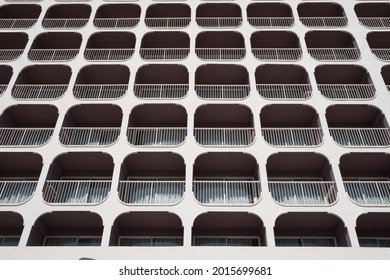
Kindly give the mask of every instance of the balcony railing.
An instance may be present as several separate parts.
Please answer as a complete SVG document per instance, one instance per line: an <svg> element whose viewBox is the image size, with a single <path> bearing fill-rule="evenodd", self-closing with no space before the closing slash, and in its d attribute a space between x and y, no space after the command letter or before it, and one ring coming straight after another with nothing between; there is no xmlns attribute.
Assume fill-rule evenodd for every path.
<svg viewBox="0 0 390 280"><path fill-rule="evenodd" d="M133 205L172 205L180 202L184 195L185 189L185 181L120 181L119 183L118 194L121 201L126 204Z"/></svg>
<svg viewBox="0 0 390 280"><path fill-rule="evenodd" d="M331 205L335 203L337 198L337 192L335 188L335 182L331 181L327 181L321 182L315 181L311 182L305 181L301 182L271 181L268 184L269 189L274 200L278 203L282 205L291 206L304 206L327 205Z"/></svg>
<svg viewBox="0 0 390 280"><path fill-rule="evenodd" d="M390 48L371 48L371 50L376 57L381 60L388 61L390 61Z"/></svg>
<svg viewBox="0 0 390 280"><path fill-rule="evenodd" d="M187 134L187 128L183 127L132 127L128 129L128 141L131 145L140 146L175 146L179 145L185 141Z"/></svg>
<svg viewBox="0 0 390 280"><path fill-rule="evenodd" d="M76 98L81 99L116 99L121 97L127 92L128 86L127 84L76 84L73 89L73 93Z"/></svg>
<svg viewBox="0 0 390 280"><path fill-rule="evenodd" d="M140 51L140 55L143 59L150 60L179 60L183 59L187 57L189 53L189 48L141 48Z"/></svg>
<svg viewBox="0 0 390 280"><path fill-rule="evenodd" d="M317 146L321 144L323 140L323 134L321 128L262 128L262 134L266 142L274 146L283 147L294 147L298 146L309 147L313 147Z"/></svg>
<svg viewBox="0 0 390 280"><path fill-rule="evenodd" d="M250 91L250 85L206 85L202 84L200 85L195 85L195 90L197 94L200 98L207 99L244 99L249 95Z"/></svg>
<svg viewBox="0 0 390 280"><path fill-rule="evenodd" d="M0 247L18 246L20 239L20 237L14 236L0 236Z"/></svg>
<svg viewBox="0 0 390 280"><path fill-rule="evenodd" d="M242 59L244 58L246 53L245 48L196 48L195 51L198 57L202 59L209 60L237 60Z"/></svg>
<svg viewBox="0 0 390 280"><path fill-rule="evenodd" d="M142 246L143 247L167 246L183 246L183 238L181 237L169 237L160 236L156 237L119 237L119 246L130 246L134 247L134 246L138 247Z"/></svg>
<svg viewBox="0 0 390 280"><path fill-rule="evenodd" d="M145 19L145 23L148 27L155 28L181 28L186 27L190 24L191 18L189 17L176 17L174 18L147 18Z"/></svg>
<svg viewBox="0 0 390 280"><path fill-rule="evenodd" d="M214 237L205 237L195 236L194 239L194 246L240 246L247 247L260 246L260 241L258 237L247 237L243 236L237 237L226 237L222 236Z"/></svg>
<svg viewBox="0 0 390 280"><path fill-rule="evenodd" d="M322 95L330 99L344 100L348 100L371 99L375 97L375 88L373 84L318 84L318 88Z"/></svg>
<svg viewBox="0 0 390 280"><path fill-rule="evenodd" d="M194 128L194 135L196 140L200 145L209 146L247 146L253 143L255 139L255 132L254 128Z"/></svg>
<svg viewBox="0 0 390 280"><path fill-rule="evenodd" d="M329 131L335 142L336 142L342 146L353 147L374 147L372 146L381 147L386 147L390 146L390 128L330 128Z"/></svg>
<svg viewBox="0 0 390 280"><path fill-rule="evenodd" d="M177 99L185 97L189 89L189 84L135 84L134 89L134 93L137 97L141 98L150 99L161 99L165 98L170 99Z"/></svg>
<svg viewBox="0 0 390 280"><path fill-rule="evenodd" d="M196 21L199 26L204 27L230 27L228 28L236 27L240 26L242 23L242 17L196 17Z"/></svg>
<svg viewBox="0 0 390 280"><path fill-rule="evenodd" d="M275 237L275 244L278 248L280 246L287 247L336 247L336 241L334 237L312 237L306 236L308 237Z"/></svg>
<svg viewBox="0 0 390 280"><path fill-rule="evenodd" d="M134 52L134 48L125 48L109 49L87 48L84 53L84 55L87 60L96 61L120 60L124 60L128 59L132 56Z"/></svg>
<svg viewBox="0 0 390 280"><path fill-rule="evenodd" d="M343 27L347 25L348 21L346 17L300 17L301 22L306 26L311 27Z"/></svg>
<svg viewBox="0 0 390 280"><path fill-rule="evenodd" d="M294 18L292 17L248 17L248 21L252 26L259 27L279 27L277 28L284 27L291 27L294 23Z"/></svg>
<svg viewBox="0 0 390 280"><path fill-rule="evenodd" d="M390 181L344 181L344 184L346 191L351 199L351 200L360 205L367 206L390 206Z"/></svg>
<svg viewBox="0 0 390 280"><path fill-rule="evenodd" d="M193 190L195 198L202 204L209 205L227 205L231 206L252 205L258 202L261 196L261 192L260 181L193 181Z"/></svg>
<svg viewBox="0 0 390 280"><path fill-rule="evenodd" d="M2 95L6 90L8 86L7 84L0 84L0 95Z"/></svg>
<svg viewBox="0 0 390 280"><path fill-rule="evenodd" d="M341 60L348 61L354 61L360 59L360 52L358 48L308 48L308 51L310 55L314 58L318 60L325 61Z"/></svg>
<svg viewBox="0 0 390 280"><path fill-rule="evenodd" d="M12 96L16 99L56 99L61 97L66 92L68 88L68 84L60 84L54 85L56 84L36 85L38 84L32 85L18 84L13 87Z"/></svg>
<svg viewBox="0 0 390 280"><path fill-rule="evenodd" d="M37 21L37 19L0 19L0 29L26 29L32 27Z"/></svg>
<svg viewBox="0 0 390 280"><path fill-rule="evenodd" d="M73 59L78 54L79 50L80 49L31 49L28 54L28 58L31 60L36 61L67 61Z"/></svg>
<svg viewBox="0 0 390 280"><path fill-rule="evenodd" d="M35 191L37 185L37 181L0 181L0 205L18 205L24 203L31 198Z"/></svg>
<svg viewBox="0 0 390 280"><path fill-rule="evenodd" d="M60 141L63 145L70 146L107 146L112 144L117 141L120 133L120 127L108 127L110 128L102 127L65 127L61 129L59 137Z"/></svg>
<svg viewBox="0 0 390 280"><path fill-rule="evenodd" d="M39 146L43 145L47 143L51 137L53 132L53 128L0 128L0 146L9 146L30 147Z"/></svg>
<svg viewBox="0 0 390 280"><path fill-rule="evenodd" d="M72 181L58 180L47 180L43 192L43 198L45 202L52 204L75 205L81 205L98 204L102 202L107 198L110 191L111 185L111 180L76 180Z"/></svg>
<svg viewBox="0 0 390 280"><path fill-rule="evenodd" d="M16 59L21 56L24 50L25 49L0 49L0 61L11 61Z"/></svg>
<svg viewBox="0 0 390 280"><path fill-rule="evenodd" d="M100 246L101 244L101 238L99 237L94 237L72 236L60 237L52 236L45 236L43 246L80 246L84 247L89 246Z"/></svg>
<svg viewBox="0 0 390 280"><path fill-rule="evenodd" d="M43 28L54 29L76 29L84 27L88 22L88 19L72 18L46 18L48 19L43 19L42 24Z"/></svg>
<svg viewBox="0 0 390 280"><path fill-rule="evenodd" d="M284 99L301 100L310 98L312 94L312 89L310 84L257 84L256 86L257 90L262 97L268 99Z"/></svg>
<svg viewBox="0 0 390 280"><path fill-rule="evenodd" d="M255 57L262 60L285 60L292 61L299 60L302 56L302 52L301 48L252 48L252 52Z"/></svg>
<svg viewBox="0 0 390 280"><path fill-rule="evenodd" d="M95 27L100 28L105 28L109 29L114 28L128 28L135 27L138 23L140 19L138 18L95 18L93 22Z"/></svg>
<svg viewBox="0 0 390 280"><path fill-rule="evenodd" d="M389 248L390 246L390 239L387 237L378 237L380 238L372 237L366 237L362 238L358 238L359 243L360 247L380 247Z"/></svg>
<svg viewBox="0 0 390 280"><path fill-rule="evenodd" d="M360 22L360 23L366 27L371 28L389 28L390 26L390 17L360 17L358 18Z"/></svg>

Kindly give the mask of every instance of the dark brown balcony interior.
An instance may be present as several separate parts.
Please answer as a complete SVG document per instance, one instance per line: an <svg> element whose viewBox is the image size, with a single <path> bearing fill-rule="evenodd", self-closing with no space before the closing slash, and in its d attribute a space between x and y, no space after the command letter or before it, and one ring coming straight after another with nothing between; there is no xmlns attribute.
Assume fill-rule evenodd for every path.
<svg viewBox="0 0 390 280"><path fill-rule="evenodd" d="M359 3L355 5L354 9L357 16L358 17L390 17L390 4L388 3Z"/></svg>
<svg viewBox="0 0 390 280"><path fill-rule="evenodd" d="M172 31L159 31L157 32L150 32L145 34L142 39L141 44L141 48L190 48L190 39L188 34L184 32Z"/></svg>
<svg viewBox="0 0 390 280"><path fill-rule="evenodd" d="M380 179L388 178L390 181L390 155L383 153L372 153L367 152L363 153L351 153L345 154L341 156L339 166L342 177L345 178L382 178Z"/></svg>
<svg viewBox="0 0 390 280"><path fill-rule="evenodd" d="M196 12L196 17L206 18L221 17L228 17L232 18L236 17L240 17L242 16L240 6L236 4L228 3L208 3L206 4L201 4L197 7Z"/></svg>
<svg viewBox="0 0 390 280"><path fill-rule="evenodd" d="M76 84L90 84L94 85L115 84L128 84L130 76L130 71L128 67L124 65L88 65L80 70L76 79Z"/></svg>
<svg viewBox="0 0 390 280"><path fill-rule="evenodd" d="M121 166L120 180L128 180L128 178L135 178L139 179L144 177L149 179L154 178L182 178L184 181L185 175L185 166L184 159L180 155L170 152L137 152L139 153L134 153L126 157Z"/></svg>
<svg viewBox="0 0 390 280"><path fill-rule="evenodd" d="M14 178L39 178L43 164L43 159L39 154L30 152L0 152L0 178L7 178L5 179Z"/></svg>
<svg viewBox="0 0 390 280"><path fill-rule="evenodd" d="M370 76L367 70L361 66L353 65L321 65L316 67L315 74L316 80L318 84L372 84Z"/></svg>
<svg viewBox="0 0 390 280"><path fill-rule="evenodd" d="M68 18L75 19L87 19L90 17L91 11L92 10L90 6L85 4L61 4L57 5L54 5L50 7L47 11L45 15L45 19L52 19L50 18L57 19L64 19Z"/></svg>
<svg viewBox="0 0 390 280"><path fill-rule="evenodd" d="M390 32L386 32L388 31L384 32L369 32L366 37L369 47L375 49L386 49L390 48Z"/></svg>
<svg viewBox="0 0 390 280"><path fill-rule="evenodd" d="M310 84L309 77L307 71L303 67L296 65L285 65L269 64L265 64L257 67L255 72L256 84Z"/></svg>
<svg viewBox="0 0 390 280"><path fill-rule="evenodd" d="M182 65L172 64L149 64L139 68L136 75L135 82L137 84L189 84L189 73L186 67Z"/></svg>
<svg viewBox="0 0 390 280"><path fill-rule="evenodd" d="M173 104L143 104L135 107L131 112L129 119L129 127L187 127L187 114L185 108L179 105Z"/></svg>
<svg viewBox="0 0 390 280"><path fill-rule="evenodd" d="M266 18L273 17L293 17L292 10L290 6L286 4L282 3L252 3L248 5L247 9L247 13L248 17L262 17Z"/></svg>
<svg viewBox="0 0 390 280"><path fill-rule="evenodd" d="M178 216L172 213L166 212L129 212L121 215L116 219L112 228L109 246L118 246L119 237L123 236L140 238L144 237L148 238L153 237L166 237L183 238L183 227L182 222Z"/></svg>
<svg viewBox="0 0 390 280"><path fill-rule="evenodd" d="M198 85L249 85L249 77L248 72L246 68L240 65L228 64L206 64L198 67L195 74L195 84Z"/></svg>
<svg viewBox="0 0 390 280"><path fill-rule="evenodd" d="M187 18L191 17L191 8L186 4L152 4L147 8L146 13L146 18Z"/></svg>
<svg viewBox="0 0 390 280"><path fill-rule="evenodd" d="M253 120L253 116L251 110L247 107L243 105L233 104L208 104L199 107L195 113L195 119L194 124L195 128L230 128L228 127L237 128L250 128L254 127Z"/></svg>
<svg viewBox="0 0 390 280"><path fill-rule="evenodd" d="M261 126L264 128L310 128L321 127L318 114L312 107L300 104L274 104L263 107L260 113Z"/></svg>
<svg viewBox="0 0 390 280"><path fill-rule="evenodd" d="M26 46L29 39L27 34L22 32L18 32L6 33L1 32L3 33L0 33L0 50L3 49L21 49L23 50Z"/></svg>
<svg viewBox="0 0 390 280"><path fill-rule="evenodd" d="M260 246L265 246L266 244L265 229L263 221L257 216L253 214L245 212L208 212L198 216L193 223L192 234L193 238L198 236L217 237L230 237L234 236L235 238L258 237L260 241Z"/></svg>
<svg viewBox="0 0 390 280"><path fill-rule="evenodd" d="M336 216L328 213L320 212L290 212L280 215L276 220L274 230L275 237L317 237L321 238L328 237L334 237L336 240L337 247L346 247L350 246L350 242L347 230L342 220Z"/></svg>
<svg viewBox="0 0 390 280"><path fill-rule="evenodd" d="M81 34L74 32L49 32L45 33L41 33L35 38L33 43L31 49L79 49L82 41L82 37Z"/></svg>
<svg viewBox="0 0 390 280"><path fill-rule="evenodd" d="M28 239L27 246L42 246L44 243L45 236L52 236L64 237L68 236L73 237L73 236L80 237L84 236L87 237L101 237L103 233L103 222L101 217L96 213L85 211L55 211L48 213L41 216L36 220L32 228Z"/></svg>
<svg viewBox="0 0 390 280"><path fill-rule="evenodd" d="M24 225L23 217L19 214L14 212L8 211L3 211L1 212L0 213L0 236L11 236L20 237L22 233Z"/></svg>
<svg viewBox="0 0 390 280"><path fill-rule="evenodd" d="M356 224L356 231L358 238L363 238L367 237L372 238L390 238L390 213L368 213L360 215L357 219Z"/></svg>
<svg viewBox="0 0 390 280"><path fill-rule="evenodd" d="M346 32L340 31L311 31L306 33L305 37L305 41L308 48L356 48L357 46L355 39L351 34Z"/></svg>
<svg viewBox="0 0 390 280"><path fill-rule="evenodd" d="M35 85L41 85L54 84L52 85L68 84L70 80L72 72L70 67L65 65L33 65L25 68L21 71L16 81L16 85L24 84Z"/></svg>
<svg viewBox="0 0 390 280"><path fill-rule="evenodd" d="M136 39L135 35L130 32L98 32L91 35L88 40L86 48L95 49L93 48L102 49L119 49L121 48L132 49L135 47Z"/></svg>
<svg viewBox="0 0 390 280"><path fill-rule="evenodd" d="M385 85L390 85L390 65L386 65L382 67L381 72L382 77L384 81Z"/></svg>
<svg viewBox="0 0 390 280"><path fill-rule="evenodd" d="M345 14L342 6L338 4L333 2L328 2L330 3L302 3L298 5L298 11L299 17L341 17L345 16Z"/></svg>
<svg viewBox="0 0 390 280"><path fill-rule="evenodd" d="M104 4L99 7L96 13L95 19L96 18L139 18L141 13L141 9L139 5L133 4Z"/></svg>
<svg viewBox="0 0 390 280"><path fill-rule="evenodd" d="M202 32L197 35L196 40L195 47L198 48L245 48L244 38L241 33L232 31L205 31L207 32Z"/></svg>
<svg viewBox="0 0 390 280"><path fill-rule="evenodd" d="M384 114L377 108L373 106L367 105L332 105L327 108L326 113L326 117L328 125L331 128L343 127L348 128L389 128L388 124Z"/></svg>
<svg viewBox="0 0 390 280"><path fill-rule="evenodd" d="M9 107L1 114L0 119L0 127L15 128L54 128L58 117L58 110L55 106L49 105L40 105L42 104L32 105L20 104Z"/></svg>
<svg viewBox="0 0 390 280"><path fill-rule="evenodd" d="M10 81L13 74L13 70L11 66L5 65L0 65L0 85L8 85ZM1 90L0 93L1 95Z"/></svg>
<svg viewBox="0 0 390 280"><path fill-rule="evenodd" d="M287 31L257 31L252 34L250 39L252 48L300 48L300 44L298 36L295 33Z"/></svg>
<svg viewBox="0 0 390 280"><path fill-rule="evenodd" d="M39 16L42 10L41 6L33 4L11 4L9 5L5 5L0 7L0 19L38 19Z"/></svg>

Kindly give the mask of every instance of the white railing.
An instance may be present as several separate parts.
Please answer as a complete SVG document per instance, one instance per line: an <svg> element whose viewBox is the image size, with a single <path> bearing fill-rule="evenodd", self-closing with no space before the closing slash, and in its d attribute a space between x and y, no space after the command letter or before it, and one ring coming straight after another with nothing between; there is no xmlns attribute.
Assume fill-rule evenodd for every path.
<svg viewBox="0 0 390 280"><path fill-rule="evenodd" d="M194 236L193 238L194 242L193 246L232 246L251 247L260 246L260 241L259 237L255 237L237 236L233 237L219 236L213 237L215 236Z"/></svg>
<svg viewBox="0 0 390 280"><path fill-rule="evenodd" d="M360 23L366 27L371 28L389 28L390 26L390 17L358 17Z"/></svg>
<svg viewBox="0 0 390 280"><path fill-rule="evenodd" d="M100 28L129 28L133 27L137 25L140 19L138 18L95 18L93 22L95 27Z"/></svg>
<svg viewBox="0 0 390 280"><path fill-rule="evenodd" d="M195 90L197 94L200 98L207 99L244 99L249 95L250 91L250 85L209 85L199 84L195 86Z"/></svg>
<svg viewBox="0 0 390 280"><path fill-rule="evenodd" d="M121 97L127 92L128 86L127 84L76 84L73 89L73 93L76 98L81 99L116 99Z"/></svg>
<svg viewBox="0 0 390 280"><path fill-rule="evenodd" d="M37 21L37 19L7 19L9 18L6 19L2 18L4 19L0 19L0 29L25 29L29 28L34 25Z"/></svg>
<svg viewBox="0 0 390 280"><path fill-rule="evenodd" d="M74 180L70 181L64 180L48 180L45 184L43 191L43 200L50 204L79 205L98 204L102 202L107 198L110 191L111 185L111 180Z"/></svg>
<svg viewBox="0 0 390 280"><path fill-rule="evenodd" d="M243 59L245 56L246 52L245 48L196 48L195 51L198 57L202 59L209 60L234 60Z"/></svg>
<svg viewBox="0 0 390 280"><path fill-rule="evenodd" d="M318 88L322 95L330 99L346 100L361 99L371 99L375 97L375 88L373 84L318 84Z"/></svg>
<svg viewBox="0 0 390 280"><path fill-rule="evenodd" d="M131 145L140 146L175 146L179 145L185 141L187 134L187 128L183 127L129 127L127 136L128 141Z"/></svg>
<svg viewBox="0 0 390 280"><path fill-rule="evenodd" d="M193 190L195 198L202 204L211 205L229 205L233 206L246 205L251 205L256 203L260 200L261 192L260 181L193 181Z"/></svg>
<svg viewBox="0 0 390 280"><path fill-rule="evenodd" d="M112 144L118 139L120 132L120 127L108 127L110 128L102 127L65 127L61 129L59 137L60 141L63 145L70 146L107 146Z"/></svg>
<svg viewBox="0 0 390 280"><path fill-rule="evenodd" d="M252 52L255 57L262 60L298 60L302 57L302 52L301 48L252 48Z"/></svg>
<svg viewBox="0 0 390 280"><path fill-rule="evenodd" d="M148 247L153 246L151 247L162 246L183 246L183 238L181 237L159 236L147 237L148 236L142 237L125 237L119 236L119 242L118 246L130 246L134 247L134 246L138 247L142 246L143 247Z"/></svg>
<svg viewBox="0 0 390 280"><path fill-rule="evenodd" d="M42 20L42 25L44 28L53 29L76 29L84 27L88 22L88 18L82 19L84 18L46 18Z"/></svg>
<svg viewBox="0 0 390 280"><path fill-rule="evenodd" d="M126 204L137 205L172 205L180 202L184 195L185 189L185 181L120 181L118 191L119 198L122 202Z"/></svg>
<svg viewBox="0 0 390 280"><path fill-rule="evenodd" d="M154 98L155 99L161 99L165 98L170 99L177 99L185 97L189 89L189 84L135 84L134 87L134 95L140 98L150 99Z"/></svg>
<svg viewBox="0 0 390 280"><path fill-rule="evenodd" d="M200 145L209 146L247 146L253 143L255 139L255 132L254 128L194 128L194 135L196 140Z"/></svg>
<svg viewBox="0 0 390 280"><path fill-rule="evenodd" d="M9 204L15 205L22 204L31 198L35 191L37 185L37 181L0 181L0 205L11 205Z"/></svg>
<svg viewBox="0 0 390 280"><path fill-rule="evenodd" d="M300 182L272 181L271 180L268 184L269 189L274 200L278 203L288 206L302 206L319 205L331 205L335 203L337 198L337 192L335 186L335 182L331 181L325 181L321 182L315 181L310 182L306 181Z"/></svg>
<svg viewBox="0 0 390 280"><path fill-rule="evenodd" d="M321 128L307 127L309 128L262 128L262 134L266 142L274 146L284 147L305 146L305 147L309 146L313 147L321 144L323 140L323 134Z"/></svg>
<svg viewBox="0 0 390 280"><path fill-rule="evenodd" d="M7 84L0 84L0 95L3 94L6 90L8 86Z"/></svg>
<svg viewBox="0 0 390 280"><path fill-rule="evenodd" d="M68 88L68 84L56 84L36 85L32 85L18 84L14 86L12 92L12 96L16 99L55 99L59 98L66 92Z"/></svg>
<svg viewBox="0 0 390 280"><path fill-rule="evenodd" d="M350 198L356 203L360 205L369 206L390 206L390 181L344 181L344 186Z"/></svg>
<svg viewBox="0 0 390 280"><path fill-rule="evenodd" d="M145 23L148 27L155 28L177 28L189 26L191 19L190 17L176 17L174 18L147 18L145 19Z"/></svg>
<svg viewBox="0 0 390 280"><path fill-rule="evenodd" d="M0 49L0 61L11 61L16 59L21 56L24 50L25 49Z"/></svg>
<svg viewBox="0 0 390 280"><path fill-rule="evenodd" d="M305 25L309 27L343 27L347 25L348 21L346 17L300 17L301 22Z"/></svg>
<svg viewBox="0 0 390 280"><path fill-rule="evenodd" d="M311 97L312 93L312 89L310 84L257 84L256 86L257 90L262 97L268 99L287 99L298 100L307 99Z"/></svg>
<svg viewBox="0 0 390 280"><path fill-rule="evenodd" d="M335 247L337 246L336 239L333 237L315 237L307 236L305 237L275 237L275 244L278 248L280 246L293 247Z"/></svg>
<svg viewBox="0 0 390 280"><path fill-rule="evenodd" d="M47 143L51 137L54 129L52 128L0 128L0 146L17 146L28 147L39 146L43 145Z"/></svg>
<svg viewBox="0 0 390 280"><path fill-rule="evenodd" d="M121 48L109 49L105 48L101 49L95 48L87 48L84 53L84 57L88 60L95 61L119 60L124 60L128 59L132 56L134 52L134 48Z"/></svg>
<svg viewBox="0 0 390 280"><path fill-rule="evenodd" d="M386 61L390 61L390 48L371 48L371 50L375 56L379 59Z"/></svg>
<svg viewBox="0 0 390 280"><path fill-rule="evenodd" d="M329 128L330 134L333 137L334 141L343 146L354 147L369 147L373 146L386 147L390 146L390 128Z"/></svg>
<svg viewBox="0 0 390 280"><path fill-rule="evenodd" d="M360 52L358 48L308 48L308 51L311 56L316 59L319 60L331 61L336 60L343 60L354 61L360 59Z"/></svg>
<svg viewBox="0 0 390 280"><path fill-rule="evenodd" d="M73 59L78 54L79 50L80 49L31 49L28 54L28 58L31 60L36 61L67 61Z"/></svg>
<svg viewBox="0 0 390 280"><path fill-rule="evenodd" d="M204 27L237 27L241 25L242 23L242 17L196 17L196 21L199 26Z"/></svg>
<svg viewBox="0 0 390 280"><path fill-rule="evenodd" d="M178 60L183 59L187 57L189 53L189 48L141 48L140 51L140 55L143 59L150 60Z"/></svg>
<svg viewBox="0 0 390 280"><path fill-rule="evenodd" d="M291 27L294 23L294 18L292 17L248 17L248 21L252 26L259 27Z"/></svg>

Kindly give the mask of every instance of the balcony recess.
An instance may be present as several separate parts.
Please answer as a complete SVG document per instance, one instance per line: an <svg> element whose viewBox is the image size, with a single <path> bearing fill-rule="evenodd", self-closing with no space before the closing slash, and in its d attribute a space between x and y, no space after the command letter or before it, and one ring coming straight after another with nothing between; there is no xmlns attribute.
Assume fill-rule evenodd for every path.
<svg viewBox="0 0 390 280"><path fill-rule="evenodd" d="M27 29L32 27L37 21L42 10L41 6L34 4L11 4L7 5L0 6L0 29Z"/></svg>
<svg viewBox="0 0 390 280"><path fill-rule="evenodd" d="M81 4L57 4L59 5L54 5L49 8L48 9L42 22L42 26L47 29L78 29L84 27L88 22L91 12L91 8L89 5Z"/></svg>
<svg viewBox="0 0 390 280"><path fill-rule="evenodd" d="M255 27L266 28L287 28L293 26L294 22L294 19L291 7L289 5L282 3L252 3L248 5L247 10L248 20L249 24Z"/></svg>
<svg viewBox="0 0 390 280"><path fill-rule="evenodd" d="M196 12L196 20L197 24L201 27L208 28L232 28L239 27L243 22L241 10L239 5L231 3L206 3L198 5Z"/></svg>
<svg viewBox="0 0 390 280"><path fill-rule="evenodd" d="M348 25L348 20L346 16L343 7L339 4L334 2L324 3L326 2L314 3L302 3L298 5L298 13L300 21L307 27L320 28L322 27L327 28L333 28L344 27Z"/></svg>
<svg viewBox="0 0 390 280"><path fill-rule="evenodd" d="M356 225L356 231L360 247L377 248L390 248L390 226L388 221L390 217L389 213L366 213L361 215L357 218Z"/></svg>
<svg viewBox="0 0 390 280"><path fill-rule="evenodd" d="M0 247L13 247L19 245L20 237L23 231L24 226L23 222L23 217L19 214L15 212L6 211L2 211L0 214Z"/></svg>
<svg viewBox="0 0 390 280"><path fill-rule="evenodd" d="M140 18L141 10L140 6L135 4L104 4L99 7L96 13L93 23L96 28L107 29L122 29L135 27L139 22Z"/></svg>
<svg viewBox="0 0 390 280"><path fill-rule="evenodd" d="M191 9L188 5L184 4L167 4L153 4L148 7L146 13L145 19L145 23L148 27L153 28L184 28L190 25L191 19Z"/></svg>
<svg viewBox="0 0 390 280"><path fill-rule="evenodd" d="M389 62L390 60L390 38L389 40L390 32L385 31L387 32L371 32L367 34L367 41L370 48L375 57L380 60L383 61Z"/></svg>
<svg viewBox="0 0 390 280"><path fill-rule="evenodd" d="M355 5L355 13L358 18L360 23L367 28L376 29L381 29L390 28L390 3L360 3Z"/></svg>
<svg viewBox="0 0 390 280"><path fill-rule="evenodd" d="M23 53L28 41L28 35L25 33L19 32L5 33L1 32L0 35L0 62L9 62L18 59Z"/></svg>
<svg viewBox="0 0 390 280"><path fill-rule="evenodd" d="M7 90L8 86L9 83L13 74L13 69L11 66L5 65L0 65L0 96Z"/></svg>

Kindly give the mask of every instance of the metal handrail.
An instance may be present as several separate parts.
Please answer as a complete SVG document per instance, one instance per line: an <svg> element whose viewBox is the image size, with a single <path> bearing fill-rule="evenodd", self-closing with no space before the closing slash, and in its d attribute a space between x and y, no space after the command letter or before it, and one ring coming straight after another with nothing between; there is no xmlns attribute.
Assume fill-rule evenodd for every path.
<svg viewBox="0 0 390 280"><path fill-rule="evenodd" d="M257 90L262 97L268 99L283 99L300 100L309 99L312 95L312 88L310 84L256 84Z"/></svg>
<svg viewBox="0 0 390 280"><path fill-rule="evenodd" d="M323 141L323 134L322 129L318 127L296 128L281 128L262 128L261 130L265 141L274 146L283 147L297 147L295 146L312 147L319 146Z"/></svg>
<svg viewBox="0 0 390 280"><path fill-rule="evenodd" d="M390 128L329 128L330 134L336 143L340 144L341 146L352 147L386 147L390 146Z"/></svg>
<svg viewBox="0 0 390 280"><path fill-rule="evenodd" d="M195 90L197 94L200 98L207 99L243 99L249 96L250 90L250 84L240 84L220 85L216 84L212 85L200 84L195 84Z"/></svg>
<svg viewBox="0 0 390 280"><path fill-rule="evenodd" d="M375 97L376 92L375 88L373 84L317 84L318 88L322 95L330 99L341 100L360 100L371 99Z"/></svg>
<svg viewBox="0 0 390 280"><path fill-rule="evenodd" d="M390 181L344 181L344 186L351 200L356 203L363 206L390 206Z"/></svg>
<svg viewBox="0 0 390 280"><path fill-rule="evenodd" d="M117 99L123 96L127 92L128 88L128 84L75 84L73 91L75 98L82 99L97 99L95 100L104 99Z"/></svg>
<svg viewBox="0 0 390 280"><path fill-rule="evenodd" d="M41 146L47 143L50 139L53 133L54 129L52 128L0 128L0 146L9 146L30 147Z"/></svg>
<svg viewBox="0 0 390 280"><path fill-rule="evenodd" d="M255 138L255 128L194 128L194 135L196 140L200 145L207 146L248 146L254 142Z"/></svg>
<svg viewBox="0 0 390 280"><path fill-rule="evenodd" d="M60 132L59 137L60 141L63 145L70 146L106 146L110 145L114 143L118 140L120 132L120 127L63 127Z"/></svg>
<svg viewBox="0 0 390 280"><path fill-rule="evenodd" d="M127 135L129 143L136 146L175 146L179 145L185 141L187 134L187 127L129 127Z"/></svg>
<svg viewBox="0 0 390 280"><path fill-rule="evenodd" d="M158 99L166 98L173 99L177 99L185 97L189 89L189 84L134 84L134 95L140 98L147 99L153 98Z"/></svg>
<svg viewBox="0 0 390 280"><path fill-rule="evenodd" d="M262 60L273 60L292 61L299 60L302 56L302 49L300 48L252 48L252 52L255 57Z"/></svg>
<svg viewBox="0 0 390 280"><path fill-rule="evenodd" d="M68 84L16 84L12 91L12 96L16 99L25 99L34 100L38 99L43 100L48 100L60 98L66 92L68 88Z"/></svg>

